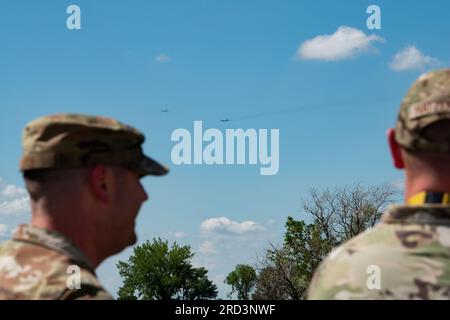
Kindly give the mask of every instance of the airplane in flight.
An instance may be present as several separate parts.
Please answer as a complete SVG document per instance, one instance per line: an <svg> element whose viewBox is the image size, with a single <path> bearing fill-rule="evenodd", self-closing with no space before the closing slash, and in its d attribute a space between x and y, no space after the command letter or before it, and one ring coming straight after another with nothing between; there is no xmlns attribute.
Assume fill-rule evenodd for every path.
<svg viewBox="0 0 450 320"><path fill-rule="evenodd" d="M219 120L222 122L227 122L232 121L228 118L224 119Z"/></svg>
<svg viewBox="0 0 450 320"><path fill-rule="evenodd" d="M168 112L168 109L166 108L164 109L163 109L160 111L165 113Z"/></svg>

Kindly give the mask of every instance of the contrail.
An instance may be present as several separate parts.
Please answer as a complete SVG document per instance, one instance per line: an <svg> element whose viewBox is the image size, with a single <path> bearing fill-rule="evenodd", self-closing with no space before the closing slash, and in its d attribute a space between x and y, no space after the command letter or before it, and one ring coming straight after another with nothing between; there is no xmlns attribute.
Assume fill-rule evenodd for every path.
<svg viewBox="0 0 450 320"><path fill-rule="evenodd" d="M357 106L362 104L385 103L390 103L394 101L399 101L395 98L385 98L383 99L366 100L361 102L355 102L355 101L344 103L345 102L337 103L326 103L303 106L263 112L246 115L239 117L235 117L229 118L230 122L240 121L253 119L265 117L275 116L285 114L299 112L308 109L312 110L321 109L325 109L344 108Z"/></svg>

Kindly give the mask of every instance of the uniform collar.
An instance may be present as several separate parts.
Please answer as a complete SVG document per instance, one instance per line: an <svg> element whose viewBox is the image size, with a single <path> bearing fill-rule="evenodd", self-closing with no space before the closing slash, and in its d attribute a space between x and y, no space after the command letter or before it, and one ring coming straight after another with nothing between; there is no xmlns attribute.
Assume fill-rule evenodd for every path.
<svg viewBox="0 0 450 320"><path fill-rule="evenodd" d="M388 208L381 218L381 222L388 223L410 223L421 224L442 225L446 225L450 226L450 205L436 204L424 204L422 205L394 205Z"/></svg>
<svg viewBox="0 0 450 320"><path fill-rule="evenodd" d="M24 224L20 224L13 237L14 240L26 242L46 247L46 248L60 253L68 257L72 260L87 268L95 274L94 268L84 253L66 237L61 233L30 225Z"/></svg>
<svg viewBox="0 0 450 320"><path fill-rule="evenodd" d="M450 203L450 193L448 192L423 191L413 195L407 199L407 204L411 205L434 204L440 204L449 205Z"/></svg>

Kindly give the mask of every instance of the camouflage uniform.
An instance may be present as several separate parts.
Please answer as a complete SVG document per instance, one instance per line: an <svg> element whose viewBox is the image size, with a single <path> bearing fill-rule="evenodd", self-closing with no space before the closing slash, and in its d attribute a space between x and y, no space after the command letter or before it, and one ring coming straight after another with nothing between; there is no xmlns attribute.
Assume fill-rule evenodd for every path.
<svg viewBox="0 0 450 320"><path fill-rule="evenodd" d="M309 299L450 299L450 205L427 205L425 206L393 206L383 215L381 223L357 236L332 252L316 272L310 287ZM372 281L373 277L379 277L379 288Z"/></svg>
<svg viewBox="0 0 450 320"><path fill-rule="evenodd" d="M51 170L90 167L98 164L120 166L136 172L139 176L152 175L165 175L169 169L143 154L141 146L145 139L144 135L136 129L109 118L76 114L57 114L39 118L29 123L23 133L23 156L20 163L20 169L25 173L36 170ZM62 234L28 225L21 225L13 238L0 246L0 299L108 299L112 298L101 286L91 265L83 253ZM80 273L80 288L73 287L74 269L70 266L78 266Z"/></svg>
<svg viewBox="0 0 450 320"><path fill-rule="evenodd" d="M27 225L20 225L12 240L6 241L0 248L0 299L49 299L53 300L68 299L112 299L109 293L104 290L97 279L94 269L85 256L79 249L61 234ZM71 281L72 271L69 267L74 265L79 267L80 282L79 286Z"/></svg>
<svg viewBox="0 0 450 320"><path fill-rule="evenodd" d="M408 199L406 205L390 207L383 215L379 224L355 237L331 252L314 274L308 293L308 299L450 299L450 189L439 192L435 190L426 190ZM431 141L423 134L425 127L442 120L450 120L450 69L431 72L421 76L413 85L405 97L402 103L395 131L395 139L400 146L412 153L433 153L450 154L450 141Z"/></svg>

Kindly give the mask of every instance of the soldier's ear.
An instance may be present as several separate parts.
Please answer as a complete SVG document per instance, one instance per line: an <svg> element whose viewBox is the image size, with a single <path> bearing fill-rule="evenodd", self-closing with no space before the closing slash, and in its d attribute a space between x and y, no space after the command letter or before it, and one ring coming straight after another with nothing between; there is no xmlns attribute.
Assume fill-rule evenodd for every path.
<svg viewBox="0 0 450 320"><path fill-rule="evenodd" d="M109 202L111 197L109 183L109 179L108 175L110 174L105 166L101 165L95 165L91 170L89 174L89 180L90 186L96 198L103 202Z"/></svg>
<svg viewBox="0 0 450 320"><path fill-rule="evenodd" d="M395 139L395 131L393 128L389 128L387 132L388 143L390 148L392 158L393 162L395 168L400 169L404 169L405 166L402 154L402 150L400 146Z"/></svg>

